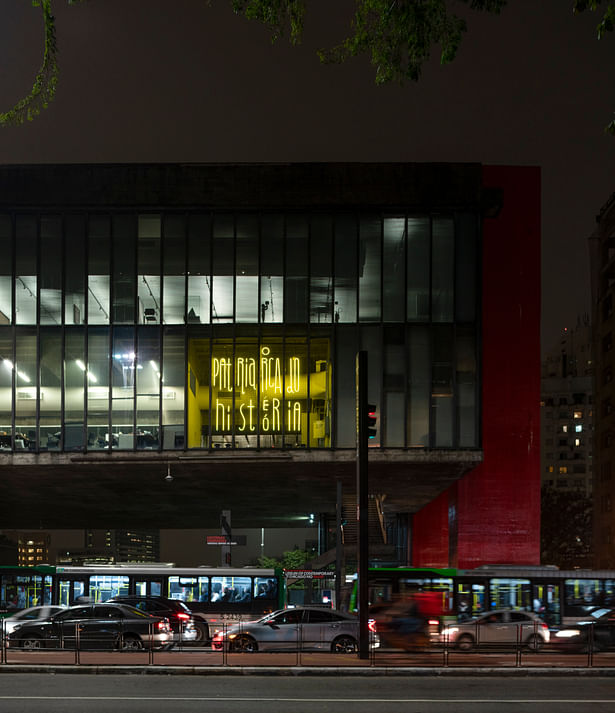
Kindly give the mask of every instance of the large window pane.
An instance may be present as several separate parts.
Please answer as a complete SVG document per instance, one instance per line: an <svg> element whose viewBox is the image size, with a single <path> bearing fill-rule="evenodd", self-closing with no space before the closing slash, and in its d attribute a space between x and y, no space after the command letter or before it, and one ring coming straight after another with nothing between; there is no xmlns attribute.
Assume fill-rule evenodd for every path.
<svg viewBox="0 0 615 713"><path fill-rule="evenodd" d="M411 447L430 447L430 429L429 422L431 383L431 362L429 336L428 327L415 327L410 329L408 351L408 381L407 422L407 445Z"/></svg>
<svg viewBox="0 0 615 713"><path fill-rule="evenodd" d="M0 215L0 254L3 258L0 262L0 325L9 324L12 322L12 301L13 281L12 277L13 261L12 221L9 215Z"/></svg>
<svg viewBox="0 0 615 713"><path fill-rule="evenodd" d="M333 319L333 288L332 265L333 235L333 228L331 216L313 216L311 224L310 247L310 321L314 323L331 323Z"/></svg>
<svg viewBox="0 0 615 713"><path fill-rule="evenodd" d="M102 449L110 447L109 424L109 357L110 353L109 332L107 328L95 328L88 331L88 353L87 374L88 378L87 391L87 449Z"/></svg>
<svg viewBox="0 0 615 713"><path fill-rule="evenodd" d="M138 298L138 322L148 324L158 324L161 320L161 280L160 276L161 268L161 219L159 215L152 214L138 215L138 278L137 282Z"/></svg>
<svg viewBox="0 0 615 713"><path fill-rule="evenodd" d="M110 247L111 243L110 234L110 219L106 216L92 216L89 221L88 232L88 324L108 324L110 319Z"/></svg>
<svg viewBox="0 0 615 713"><path fill-rule="evenodd" d="M259 318L258 271L258 221L256 216L237 216L236 237L236 322L257 322Z"/></svg>
<svg viewBox="0 0 615 713"><path fill-rule="evenodd" d="M387 447L403 447L405 439L405 358L404 329L403 325L396 326L390 325L385 328L384 363L384 405L383 422L380 427L384 430L383 444Z"/></svg>
<svg viewBox="0 0 615 713"><path fill-rule="evenodd" d="M188 307L187 322L192 323L210 323L211 275L211 219L209 215L194 215L189 217L188 232L188 263L189 267L188 286Z"/></svg>
<svg viewBox="0 0 615 713"><path fill-rule="evenodd" d="M41 329L40 338L40 396L39 441L41 450L61 450L61 392L62 370L62 340L60 330L52 329Z"/></svg>
<svg viewBox="0 0 615 713"><path fill-rule="evenodd" d="M151 450L158 449L160 441L159 435L160 427L160 407L161 371L159 329L143 327L137 333L138 338L136 367L137 419L136 448L143 450Z"/></svg>
<svg viewBox="0 0 615 713"><path fill-rule="evenodd" d="M12 385L13 381L13 341L11 329L6 327L0 327L0 451L9 450L12 448L12 429L13 407Z"/></svg>
<svg viewBox="0 0 615 713"><path fill-rule="evenodd" d="M129 215L113 216L113 323L126 323L131 324L135 322L136 263L136 236L137 230L135 216Z"/></svg>
<svg viewBox="0 0 615 713"><path fill-rule="evenodd" d="M359 319L364 322L375 321L380 321L381 315L381 221L376 217L362 217L360 221L359 275Z"/></svg>
<svg viewBox="0 0 615 713"><path fill-rule="evenodd" d="M309 342L309 413L310 417L309 432L309 446L313 448L323 448L331 446L331 409L332 379L330 341L326 336L320 338L314 334Z"/></svg>
<svg viewBox="0 0 615 713"><path fill-rule="evenodd" d="M86 236L85 219L81 216L70 215L65 217L65 242L64 251L65 287L65 315L64 320L66 325L75 325L84 324L86 320L85 280L87 271L85 262Z"/></svg>
<svg viewBox="0 0 615 713"><path fill-rule="evenodd" d="M165 216L163 223L163 322L167 324L177 324L184 323L186 314L185 305L185 228L183 216Z"/></svg>
<svg viewBox="0 0 615 713"><path fill-rule="evenodd" d="M37 318L36 304L37 300L37 225L35 216L17 216L15 229L16 233L16 269L15 292L15 320L17 324L36 324Z"/></svg>
<svg viewBox="0 0 615 713"><path fill-rule="evenodd" d="M16 332L15 390L15 450L27 449L36 450L37 446L36 431L36 407L38 394L37 385L37 343L36 332L33 327Z"/></svg>
<svg viewBox="0 0 615 713"><path fill-rule="evenodd" d="M459 447L475 447L479 446L477 425L478 423L477 404L476 381L477 377L476 370L476 343L474 329L470 328L466 329L459 328L457 332L456 355L456 377L458 396Z"/></svg>
<svg viewBox="0 0 615 713"><path fill-rule="evenodd" d="M285 322L290 323L301 323L307 321L308 296L308 226L307 217L303 215L289 215L286 219L286 268L285 291Z"/></svg>
<svg viewBox="0 0 615 713"><path fill-rule="evenodd" d="M407 317L408 321L428 321L430 306L430 221L428 217L407 217Z"/></svg>
<svg viewBox="0 0 615 713"><path fill-rule="evenodd" d="M353 323L357 321L357 244L358 240L356 220L354 216L342 215L335 218L335 243L334 266L335 282L334 305L334 322Z"/></svg>
<svg viewBox="0 0 615 713"><path fill-rule="evenodd" d="M212 323L228 323L233 321L234 311L234 221L232 215L215 215L213 229L213 269L212 302Z"/></svg>
<svg viewBox="0 0 615 713"><path fill-rule="evenodd" d="M406 263L405 249L406 235L406 223L404 217L385 217L383 221L383 267L385 278L383 284L383 320L389 322L404 322L405 271Z"/></svg>
<svg viewBox="0 0 615 713"><path fill-rule="evenodd" d="M358 335L358 329L354 326L340 325L337 332L336 347L336 365L335 378L336 388L335 401L336 405L335 412L336 417L335 422L335 446L339 448L351 448L356 446L356 372L355 363L356 355L359 350Z"/></svg>
<svg viewBox="0 0 615 713"><path fill-rule="evenodd" d="M135 330L131 328L115 328L113 334L112 359L112 447L120 449L132 449L134 445L134 407L135 375L137 368L135 348Z"/></svg>
<svg viewBox="0 0 615 713"><path fill-rule="evenodd" d="M457 216L456 227L456 318L457 322L469 322L476 320L477 280L477 268L478 236L477 217L473 214L462 214Z"/></svg>
<svg viewBox="0 0 615 713"><path fill-rule="evenodd" d="M261 222L260 267L260 321L266 323L274 322L282 323L284 315L284 271L283 267L284 261L284 223L282 215L275 214L263 216Z"/></svg>
<svg viewBox="0 0 615 713"><path fill-rule="evenodd" d="M41 260L40 271L40 323L60 325L62 321L62 224L60 216L42 216L40 223Z"/></svg>
<svg viewBox="0 0 615 713"><path fill-rule="evenodd" d="M64 440L63 447L64 451L82 450L84 446L84 402L86 381L93 386L97 381L95 377L87 372L85 353L85 332L83 328L66 329L65 340L64 379Z"/></svg>
<svg viewBox="0 0 615 713"><path fill-rule="evenodd" d="M162 404L163 450L184 449L184 399L186 376L186 368L183 331L178 331L171 328L165 330L163 336L162 383L163 393Z"/></svg>
<svg viewBox="0 0 615 713"><path fill-rule="evenodd" d="M433 232L432 239L433 244L432 255L432 322L452 322L454 317L454 221L450 218L434 217L432 227Z"/></svg>
<svg viewBox="0 0 615 713"><path fill-rule="evenodd" d="M440 327L433 330L434 345L434 354L432 376L432 408L434 415L435 447L453 447L453 368L454 344L452 328Z"/></svg>

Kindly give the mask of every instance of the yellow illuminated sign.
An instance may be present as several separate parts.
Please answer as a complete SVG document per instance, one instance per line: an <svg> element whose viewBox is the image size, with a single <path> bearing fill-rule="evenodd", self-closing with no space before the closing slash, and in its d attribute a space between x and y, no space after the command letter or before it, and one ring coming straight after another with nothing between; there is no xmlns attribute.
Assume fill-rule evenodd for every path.
<svg viewBox="0 0 615 713"><path fill-rule="evenodd" d="M272 354L269 346L261 346L259 358L247 356L213 356L211 366L212 406L213 425L215 432L230 432L233 427L233 411L235 411L235 430L242 434L255 433L259 428L261 433L274 433L282 431L282 417L286 432L300 432L307 394L301 392L307 381L301 362L301 357L294 355L289 356L284 364L282 357Z"/></svg>

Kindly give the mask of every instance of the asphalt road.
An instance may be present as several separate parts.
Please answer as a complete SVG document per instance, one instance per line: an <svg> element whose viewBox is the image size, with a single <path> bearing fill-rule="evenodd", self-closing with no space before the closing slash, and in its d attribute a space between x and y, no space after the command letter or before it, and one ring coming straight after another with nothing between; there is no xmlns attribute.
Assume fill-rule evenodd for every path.
<svg viewBox="0 0 615 713"><path fill-rule="evenodd" d="M0 678L0 713L7 713L149 713L249 713L446 713L578 713L590 710L594 713L611 713L615 708L615 677L603 678L591 676L543 677L460 676L443 678L435 676L249 676L119 675L21 674L1 673Z"/></svg>

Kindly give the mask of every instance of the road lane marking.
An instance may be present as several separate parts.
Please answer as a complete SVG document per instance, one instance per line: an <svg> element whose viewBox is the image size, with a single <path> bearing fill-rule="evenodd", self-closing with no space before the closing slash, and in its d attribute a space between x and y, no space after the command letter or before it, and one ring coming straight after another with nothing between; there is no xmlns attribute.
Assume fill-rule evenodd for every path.
<svg viewBox="0 0 615 713"><path fill-rule="evenodd" d="M471 703L534 704L615 704L615 698L609 699L491 699L431 698L376 698L372 699L338 698L257 697L220 697L158 696L29 696L24 695L14 696L0 695L0 700L24 700L99 701L163 701L244 702L309 702L320 703L324 702L355 703L384 703L388 702L403 703L444 703L467 704Z"/></svg>

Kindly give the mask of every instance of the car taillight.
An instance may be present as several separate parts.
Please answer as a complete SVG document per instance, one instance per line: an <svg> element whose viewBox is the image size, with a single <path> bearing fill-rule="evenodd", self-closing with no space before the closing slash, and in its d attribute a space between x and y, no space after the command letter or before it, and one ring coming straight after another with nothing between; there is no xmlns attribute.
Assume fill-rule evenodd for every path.
<svg viewBox="0 0 615 713"><path fill-rule="evenodd" d="M215 642L220 641L223 639L223 632L221 631L217 631L213 638L214 643Z"/></svg>
<svg viewBox="0 0 615 713"><path fill-rule="evenodd" d="M433 626L437 626L439 625L439 621L436 619L432 619L428 620L428 625Z"/></svg>
<svg viewBox="0 0 615 713"><path fill-rule="evenodd" d="M157 628L161 631L168 631L169 629L168 621L164 620L163 621L159 621L157 624Z"/></svg>
<svg viewBox="0 0 615 713"><path fill-rule="evenodd" d="M368 619L368 630L373 633L376 633L376 622L374 619L370 619L369 621Z"/></svg>
<svg viewBox="0 0 615 713"><path fill-rule="evenodd" d="M183 613L177 613L176 616L179 619L184 620L188 620L191 618L190 615Z"/></svg>
<svg viewBox="0 0 615 713"><path fill-rule="evenodd" d="M542 623L541 626L543 630L548 630L548 625L544 623Z"/></svg>

